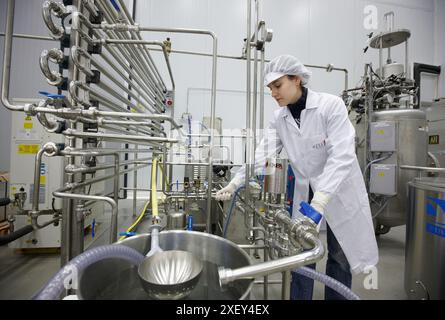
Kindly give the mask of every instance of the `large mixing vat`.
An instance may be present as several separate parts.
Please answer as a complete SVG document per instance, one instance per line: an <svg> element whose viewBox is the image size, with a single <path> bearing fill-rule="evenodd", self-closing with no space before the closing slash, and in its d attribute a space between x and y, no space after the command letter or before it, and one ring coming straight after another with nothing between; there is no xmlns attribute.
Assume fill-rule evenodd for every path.
<svg viewBox="0 0 445 320"><path fill-rule="evenodd" d="M409 183L409 206L406 230L405 273L405 289L410 299L445 299L445 178L429 178L425 177L416 179Z"/></svg>
<svg viewBox="0 0 445 320"><path fill-rule="evenodd" d="M407 200L407 183L419 175L416 171L404 170L399 167L405 165L425 167L427 165L428 137L426 115L424 111L412 109L389 109L391 110L378 111L373 113L373 122L391 122L395 123L395 146L396 150L391 157L378 163L380 164L395 164L397 169L396 176L396 182L397 194L389 199L388 206L377 216L377 223L385 226L392 227L406 224Z"/></svg>
<svg viewBox="0 0 445 320"><path fill-rule="evenodd" d="M187 299L205 300L210 299L232 300L248 298L253 284L253 280L238 280L223 290L220 289L217 267L222 266L233 269L251 265L251 260L245 251L232 242L217 236L200 232L173 230L159 233L159 245L164 250L181 250L190 252L204 262L204 267L198 283ZM137 272L137 268L122 260L116 259L106 259L89 266L80 277L77 293L80 299L121 299L125 300L150 299L140 284ZM119 243L130 247L144 254L150 250L150 234L142 234L124 240Z"/></svg>

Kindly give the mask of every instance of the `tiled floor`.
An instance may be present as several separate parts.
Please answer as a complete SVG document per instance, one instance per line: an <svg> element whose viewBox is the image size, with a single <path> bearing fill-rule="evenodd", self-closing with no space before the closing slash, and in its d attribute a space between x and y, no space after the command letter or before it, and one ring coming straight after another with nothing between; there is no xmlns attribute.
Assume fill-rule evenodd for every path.
<svg viewBox="0 0 445 320"><path fill-rule="evenodd" d="M6 246L2 246L0 250L0 299L30 299L60 268L59 254L48 254L30 255L18 254ZM404 275L404 258L405 226L393 228L388 234L379 236L378 240L380 259L377 269L377 289L366 289L364 283L368 275L354 275L352 290L363 299L380 300L407 299L403 285ZM120 202L120 216L119 221L120 231L124 231L132 222L131 206L132 200L125 200ZM104 221L100 228L104 228L101 234L99 230L95 245L105 244L108 238L107 221ZM269 284L269 299L281 299L281 284ZM255 284L251 294L252 299L263 299L263 285ZM314 299L319 300L324 298L324 285L316 282L314 290ZM317 266L317 271L324 272L326 257ZM281 280L281 274L276 274L268 277L273 280ZM321 239L325 242L325 233L321 232ZM143 202L139 201L137 206L142 207Z"/></svg>

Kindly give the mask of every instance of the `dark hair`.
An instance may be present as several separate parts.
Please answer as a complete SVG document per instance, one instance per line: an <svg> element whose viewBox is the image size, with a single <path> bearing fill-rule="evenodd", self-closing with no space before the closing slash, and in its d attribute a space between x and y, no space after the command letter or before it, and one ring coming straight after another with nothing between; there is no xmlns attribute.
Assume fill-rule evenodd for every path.
<svg viewBox="0 0 445 320"><path fill-rule="evenodd" d="M301 80L302 79L298 76L294 75L287 75L288 79L292 79L291 80L296 78L299 77L300 79ZM303 86L302 81L300 81L300 87L303 88Z"/></svg>

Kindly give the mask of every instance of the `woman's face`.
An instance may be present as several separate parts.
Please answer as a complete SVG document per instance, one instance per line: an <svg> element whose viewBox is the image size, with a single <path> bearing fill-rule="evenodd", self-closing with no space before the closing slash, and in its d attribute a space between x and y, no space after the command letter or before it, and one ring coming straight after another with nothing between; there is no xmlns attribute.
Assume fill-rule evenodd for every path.
<svg viewBox="0 0 445 320"><path fill-rule="evenodd" d="M276 100L280 107L283 107L296 102L301 96L302 91L300 86L301 80L297 76L290 77L286 75L272 82L268 86L271 91L272 97Z"/></svg>

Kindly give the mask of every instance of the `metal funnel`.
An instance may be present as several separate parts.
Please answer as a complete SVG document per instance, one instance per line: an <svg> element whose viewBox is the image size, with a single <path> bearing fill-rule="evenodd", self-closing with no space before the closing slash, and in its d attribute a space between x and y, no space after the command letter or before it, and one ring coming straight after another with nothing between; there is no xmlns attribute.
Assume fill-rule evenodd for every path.
<svg viewBox="0 0 445 320"><path fill-rule="evenodd" d="M171 250L173 251L166 251L158 252L146 258L138 267L138 274L144 289L152 298L159 299L180 299L186 297L194 288L197 284L203 268L203 263L192 254L185 251Z"/></svg>

